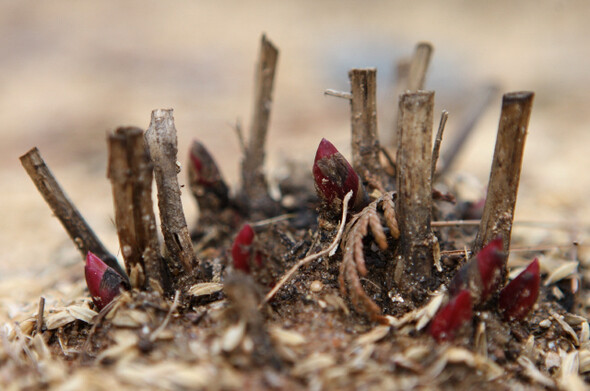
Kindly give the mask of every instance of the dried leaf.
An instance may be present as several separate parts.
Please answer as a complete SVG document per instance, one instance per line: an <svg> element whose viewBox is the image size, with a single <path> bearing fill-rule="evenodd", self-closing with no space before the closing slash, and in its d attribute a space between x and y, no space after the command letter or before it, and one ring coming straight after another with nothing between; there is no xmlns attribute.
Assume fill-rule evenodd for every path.
<svg viewBox="0 0 590 391"><path fill-rule="evenodd" d="M188 293L196 297L208 295L221 291L223 288L223 284L219 283L209 282L199 283L194 285L189 289Z"/></svg>
<svg viewBox="0 0 590 391"><path fill-rule="evenodd" d="M547 278L544 284L546 286L550 285L561 280L570 276L577 272L578 264L577 260L564 263L552 272Z"/></svg>

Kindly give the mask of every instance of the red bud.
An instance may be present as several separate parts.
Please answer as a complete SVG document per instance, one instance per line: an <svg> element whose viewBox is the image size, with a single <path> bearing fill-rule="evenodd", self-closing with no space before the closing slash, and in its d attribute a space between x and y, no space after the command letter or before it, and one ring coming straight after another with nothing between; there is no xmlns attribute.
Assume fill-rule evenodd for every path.
<svg viewBox="0 0 590 391"><path fill-rule="evenodd" d="M228 202L229 198L229 191L227 186L221 175L219 168L213 158L204 145L195 140L192 144L189 155L190 157L190 162L188 170L189 180L191 187L193 193L199 202L199 205L208 208L217 208L225 206ZM207 203L207 205L200 205L203 203ZM209 196L206 200L203 198Z"/></svg>
<svg viewBox="0 0 590 391"><path fill-rule="evenodd" d="M352 167L337 149L327 140L323 138L318 147L315 158L313 168L313 173L316 190L321 199L329 206L335 209L340 209L343 200L346 194L352 190L353 194L350 203L350 207L354 210L361 210L368 202L368 197L359 177Z"/></svg>
<svg viewBox="0 0 590 391"><path fill-rule="evenodd" d="M539 295L540 281L540 275L539 262L536 257L525 269L500 292L499 303L499 308L503 315L505 320L519 320L524 318L532 309Z"/></svg>
<svg viewBox="0 0 590 391"><path fill-rule="evenodd" d="M438 342L452 340L455 336L456 332L464 325L471 321L472 317L472 305L470 292L467 290L461 290L456 296L452 297L448 303L439 310L432 320L430 327L430 333Z"/></svg>
<svg viewBox="0 0 590 391"><path fill-rule="evenodd" d="M239 232L234 240L231 251L233 260L234 268L249 273L250 271L250 267L249 262L251 254L251 248L255 234L252 228L249 224L245 224ZM259 256L257 258L257 262L260 267L261 261Z"/></svg>
<svg viewBox="0 0 590 391"><path fill-rule="evenodd" d="M452 280L449 286L449 291L451 295L455 295L460 291L466 289L470 290L474 304L483 304L498 290L502 281L503 270L506 260L506 256L502 251L502 239L499 237L489 243L474 257L461 267Z"/></svg>
<svg viewBox="0 0 590 391"><path fill-rule="evenodd" d="M85 271L85 277L89 291L95 304L99 311L112 301L114 298L120 294L121 290L125 288L125 280L114 269L104 263L101 259L91 252L87 252Z"/></svg>

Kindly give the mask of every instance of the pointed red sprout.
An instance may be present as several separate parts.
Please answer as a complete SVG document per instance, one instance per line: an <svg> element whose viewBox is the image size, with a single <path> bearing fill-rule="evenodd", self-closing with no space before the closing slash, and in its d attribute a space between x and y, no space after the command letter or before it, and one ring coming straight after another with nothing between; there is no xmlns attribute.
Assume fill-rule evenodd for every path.
<svg viewBox="0 0 590 391"><path fill-rule="evenodd" d="M498 237L489 243L474 257L461 267L449 285L449 294L456 295L460 290L467 289L471 291L473 301L475 305L482 304L486 302L499 288L502 282L503 276L503 271L506 260L506 256L502 251L502 238Z"/></svg>
<svg viewBox="0 0 590 391"><path fill-rule="evenodd" d="M249 262L251 255L252 244L254 239L255 234L253 229L249 224L245 224L239 232L234 240L231 251L233 260L234 268L249 273L250 271L250 266ZM259 267L262 262L259 254L257 254L256 261Z"/></svg>
<svg viewBox="0 0 590 391"><path fill-rule="evenodd" d="M121 293L121 289L125 289L126 285L124 279L112 268L104 263L101 259L91 252L87 252L85 271L85 277L89 291L96 306L99 311L103 309L108 304Z"/></svg>
<svg viewBox="0 0 590 391"><path fill-rule="evenodd" d="M195 140L192 144L189 154L190 162L188 169L189 181L191 185L191 190L197 199L201 198L206 195L213 195L215 200L216 206L223 206L228 203L229 195L229 191L227 186L215 161L203 144ZM208 200L210 203L214 200ZM199 202L201 205L202 200Z"/></svg>
<svg viewBox="0 0 590 391"><path fill-rule="evenodd" d="M436 339L438 342L447 341L454 339L456 332L464 325L471 321L472 317L472 308L471 295L468 290L461 290L456 296L452 297L448 303L439 310L432 320L429 331L432 337Z"/></svg>
<svg viewBox="0 0 590 391"><path fill-rule="evenodd" d="M349 163L335 147L335 146L323 137L318 147L315 158L313 168L313 174L315 182L315 188L320 198L329 206L334 209L340 209L342 201L347 193L352 190L353 194L349 206L354 210L361 210L368 202L368 198L366 192L358 175Z"/></svg>
<svg viewBox="0 0 590 391"><path fill-rule="evenodd" d="M536 257L525 269L500 292L499 303L499 308L503 315L504 319L508 321L523 319L531 310L536 302L539 294L540 282L540 273L539 262Z"/></svg>

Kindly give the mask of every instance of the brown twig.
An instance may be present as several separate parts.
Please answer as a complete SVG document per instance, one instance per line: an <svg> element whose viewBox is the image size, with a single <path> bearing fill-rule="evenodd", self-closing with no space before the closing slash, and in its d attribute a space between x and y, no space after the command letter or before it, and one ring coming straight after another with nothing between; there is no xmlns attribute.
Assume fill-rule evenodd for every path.
<svg viewBox="0 0 590 391"><path fill-rule="evenodd" d="M347 92L330 89L326 89L323 94L326 95L340 98L345 99L351 100L353 99L353 95L351 93Z"/></svg>
<svg viewBox="0 0 590 391"><path fill-rule="evenodd" d="M267 131L270 117L274 79L279 51L263 34L261 41L261 46L255 81L255 92L254 107L249 138L242 165L243 190L247 203L251 210L259 212L265 215L274 215L277 211L277 204L269 195L267 183L263 169Z"/></svg>
<svg viewBox="0 0 590 391"><path fill-rule="evenodd" d="M270 301L276 294L281 287L285 285L288 280L296 273L298 269L314 260L319 258L327 254L331 256L335 253L343 233L346 223L346 219L348 211L348 205L353 193L351 190L344 198L343 203L342 214L341 221L336 236L330 245L317 253L307 256L299 261L287 272L283 276L265 297L260 306L262 306Z"/></svg>
<svg viewBox="0 0 590 391"><path fill-rule="evenodd" d="M481 250L487 243L498 235L502 237L505 251L509 250L514 211L517 195L525 142L534 94L530 92L516 92L503 95L502 109L495 149L483 214L478 232L473 247L474 252Z"/></svg>
<svg viewBox="0 0 590 391"><path fill-rule="evenodd" d="M21 163L37 188L54 214L60 221L84 259L88 251L92 252L126 279L127 277L125 272L115 257L105 247L84 219L76 207L69 199L51 172L41 156L38 149L35 147L20 157Z"/></svg>
<svg viewBox="0 0 590 391"><path fill-rule="evenodd" d="M36 333L39 334L43 331L42 330L44 319L44 315L45 299L42 295L39 300L38 310L36 326Z"/></svg>
<svg viewBox="0 0 590 391"><path fill-rule="evenodd" d="M150 158L154 165L154 172L158 193L158 206L160 214L162 232L166 247L173 263L172 272L177 275L184 269L185 274L191 273L197 262L181 202L181 194L177 176L177 136L171 109L156 109L152 113L150 126L144 135L149 149Z"/></svg>
<svg viewBox="0 0 590 391"><path fill-rule="evenodd" d="M399 108L400 118L397 157L396 161L398 169L397 176L398 198L396 203L397 211L397 216L401 237L394 277L395 283L410 294L417 291L421 284L426 284L429 279L434 260L433 256L434 246L438 244L431 229L432 188L431 183L432 136L434 92L419 91L415 93L406 93L401 96Z"/></svg>
<svg viewBox="0 0 590 391"><path fill-rule="evenodd" d="M108 136L109 148L109 159L108 176L112 184L116 226L122 253L125 260L127 272L130 276L133 268L139 267L145 278L133 281L146 288L155 283L166 289L169 285L165 278L166 274L162 269L163 264L160 259L158 238L152 200L152 173L153 169L146 148L142 130L134 127L117 128L115 133ZM145 280L145 284L141 284L141 280Z"/></svg>
<svg viewBox="0 0 590 391"><path fill-rule="evenodd" d="M438 130L437 133L434 144L432 156L431 171L431 182L434 183L434 179L435 175L438 158L439 158L440 148L446 123L448 118L448 111L444 110L442 112Z"/></svg>
<svg viewBox="0 0 590 391"><path fill-rule="evenodd" d="M416 46L410 65L407 79L406 90L414 92L423 89L426 75L433 50L433 46L427 42L419 42Z"/></svg>
<svg viewBox="0 0 590 391"><path fill-rule="evenodd" d="M352 162L353 167L365 182L369 182L369 175L380 183L382 188L383 171L380 163L379 156L380 147L377 132L376 84L376 71L373 67L372 69L354 69L349 72L352 99L351 100Z"/></svg>
<svg viewBox="0 0 590 391"><path fill-rule="evenodd" d="M415 92L424 89L424 85L427 72L433 50L433 46L427 42L419 42L415 47L414 53L410 59L405 59L399 62L397 66L398 75L398 79L394 88L395 97L405 92ZM400 114L398 109L393 122L393 136L391 139L391 145L395 146L398 142L399 132L398 128Z"/></svg>
<svg viewBox="0 0 590 391"><path fill-rule="evenodd" d="M438 171L438 175L442 176L446 174L454 162L459 153L481 117L498 91L497 86L491 85L486 88L482 97L474 102L472 106L468 110L468 112L465 118L458 128L457 134L446 149L443 152L440 167Z"/></svg>

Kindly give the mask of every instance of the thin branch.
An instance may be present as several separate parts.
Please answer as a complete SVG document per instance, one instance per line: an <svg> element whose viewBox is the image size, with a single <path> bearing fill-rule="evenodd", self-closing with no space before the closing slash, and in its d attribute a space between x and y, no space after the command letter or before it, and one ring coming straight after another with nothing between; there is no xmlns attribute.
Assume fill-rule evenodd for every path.
<svg viewBox="0 0 590 391"><path fill-rule="evenodd" d="M442 227L463 226L476 226L480 224L480 220L450 220L446 221L435 221L431 222L431 226L434 227Z"/></svg>
<svg viewBox="0 0 590 391"><path fill-rule="evenodd" d="M235 132L238 139L239 148L243 155L245 155L247 149L241 121L239 117L238 119L237 117L235 125L232 126Z"/></svg>
<svg viewBox="0 0 590 391"><path fill-rule="evenodd" d="M266 214L272 214L276 210L276 205L268 193L268 187L263 169L266 140L272 104L272 96L274 80L279 51L263 34L261 41L260 54L256 74L254 107L249 138L242 166L243 191L249 206L255 210L260 210Z"/></svg>
<svg viewBox="0 0 590 391"><path fill-rule="evenodd" d="M179 299L180 291L176 290L173 302L164 320L160 326L150 335L149 340L150 342L154 342L162 331L165 329L168 324L170 320L172 315L177 308L179 304Z"/></svg>
<svg viewBox="0 0 590 391"><path fill-rule="evenodd" d="M330 245L325 249L304 258L297 262L288 272L283 275L279 281L265 297L260 306L261 307L273 298L281 287L285 285L288 280L296 273L299 268L327 254L331 256L334 254L339 244L345 227L348 210L348 205L353 193L351 190L344 198L341 221L336 236Z"/></svg>
<svg viewBox="0 0 590 391"><path fill-rule="evenodd" d="M431 175L431 183L434 183L434 179L435 175L437 162L439 157L440 149L441 144L445 127L448 117L448 111L444 110L442 112L438 130L437 133L434 144L432 156Z"/></svg>
<svg viewBox="0 0 590 391"><path fill-rule="evenodd" d="M525 142L534 95L532 92L515 92L503 95L502 109L492 166L482 219L473 247L475 252L481 250L487 243L498 235L502 237L505 252L509 249L514 212L518 189Z"/></svg>
<svg viewBox="0 0 590 391"><path fill-rule="evenodd" d="M482 96L471 105L465 118L458 128L457 135L450 143L448 148L443 151L440 167L438 171L438 175L442 176L446 174L454 162L456 158L480 119L492 100L498 92L498 88L494 85L489 85L485 90Z"/></svg>
<svg viewBox="0 0 590 391"><path fill-rule="evenodd" d="M352 166L365 182L369 182L369 175L379 182L378 187L383 186L383 171L380 163L379 156L380 147L377 132L376 82L376 71L373 67L372 69L354 69L349 72L349 76L352 96L351 103L351 125L352 135L351 139L352 151Z"/></svg>
<svg viewBox="0 0 590 391"><path fill-rule="evenodd" d="M181 202L181 194L177 176L177 135L172 114L173 110L158 109L153 111L150 126L144 135L149 149L150 157L154 165L154 172L158 193L158 204L161 222L161 226L165 244L173 263L173 273L177 275L184 269L185 274L190 274L197 262Z"/></svg>
<svg viewBox="0 0 590 391"><path fill-rule="evenodd" d="M349 100L353 99L353 95L351 93L347 92L330 89L326 89L323 94L326 95L340 98Z"/></svg>
<svg viewBox="0 0 590 391"><path fill-rule="evenodd" d="M413 92L424 89L424 83L433 50L433 46L427 42L421 42L417 44L410 64L408 77L406 86L406 90Z"/></svg>
<svg viewBox="0 0 590 391"><path fill-rule="evenodd" d="M42 332L42 328L44 320L45 299L42 295L39 300L38 310L36 328L36 333L39 334Z"/></svg>
<svg viewBox="0 0 590 391"><path fill-rule="evenodd" d="M126 279L127 277L125 272L115 257L105 247L84 219L76 207L69 199L51 172L41 156L38 149L35 147L19 158L22 164L35 185L56 217L58 218L84 259L88 251L92 252Z"/></svg>
<svg viewBox="0 0 590 391"><path fill-rule="evenodd" d="M260 226L270 225L275 223L293 218L297 216L295 213L288 213L290 214L285 214L281 215L271 218L251 223L250 224L251 227L262 227Z"/></svg>

